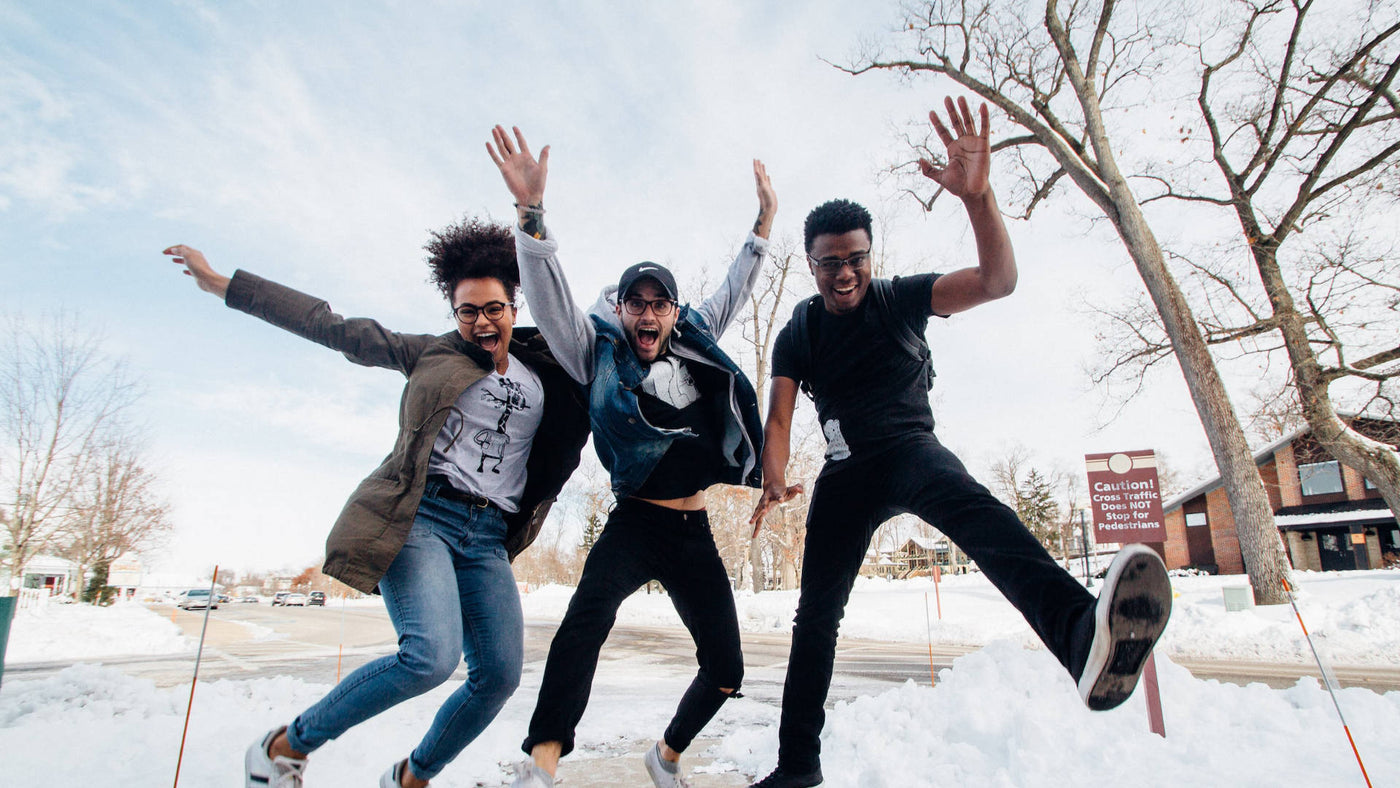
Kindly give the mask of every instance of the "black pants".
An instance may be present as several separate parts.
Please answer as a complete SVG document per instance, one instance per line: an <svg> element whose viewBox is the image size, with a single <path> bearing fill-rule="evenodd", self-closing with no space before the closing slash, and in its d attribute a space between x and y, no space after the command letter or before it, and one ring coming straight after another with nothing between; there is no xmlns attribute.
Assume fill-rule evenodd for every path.
<svg viewBox="0 0 1400 788"><path fill-rule="evenodd" d="M831 680L838 628L853 585L875 530L886 520L900 513L913 513L951 538L1024 616L1048 648L1076 678L1085 663L1092 633L1094 597L1060 567L1007 506L996 500L930 432L905 439L876 455L827 472L815 484L809 510L800 591L782 703L779 762L785 769L800 773L818 769L825 702Z"/></svg>
<svg viewBox="0 0 1400 788"><path fill-rule="evenodd" d="M613 625L620 604L645 583L656 579L666 588L677 611L696 644L699 669L663 736L668 747L682 753L729 696L720 689L738 690L744 673L736 611L727 573L715 546L705 511L680 512L629 498L615 508L585 562L582 576L549 650L540 693L523 748L528 753L541 742L559 741L566 756L574 747L575 731L586 707L600 650Z"/></svg>

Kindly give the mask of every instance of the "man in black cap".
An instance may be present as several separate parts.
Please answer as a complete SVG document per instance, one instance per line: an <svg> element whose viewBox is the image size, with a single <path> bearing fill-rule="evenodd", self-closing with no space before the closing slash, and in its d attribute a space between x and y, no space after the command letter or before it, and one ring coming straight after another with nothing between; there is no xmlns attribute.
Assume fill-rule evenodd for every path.
<svg viewBox="0 0 1400 788"><path fill-rule="evenodd" d="M744 305L758 275L776 209L776 197L761 161L752 163L760 208L753 230L718 289L697 306L680 305L674 276L662 265L643 261L624 270L616 288L607 287L587 315L573 302L556 255L559 243L543 227L543 201L549 147L535 160L517 128L512 138L499 126L488 149L516 201L519 218L515 241L522 282L540 329L566 371L589 390L589 412L595 448L608 471L617 503L587 558L579 584L552 643L524 750L533 757L519 765L513 788L551 788L559 759L573 750L575 729L585 709L600 651L622 602L650 580L661 582L695 642L699 669L663 736L645 755L646 770L656 788L682 788L678 757L728 698L736 696L743 674L737 617L727 573L713 541L705 508L705 490L716 482L758 487L761 428L754 388L716 342Z"/></svg>

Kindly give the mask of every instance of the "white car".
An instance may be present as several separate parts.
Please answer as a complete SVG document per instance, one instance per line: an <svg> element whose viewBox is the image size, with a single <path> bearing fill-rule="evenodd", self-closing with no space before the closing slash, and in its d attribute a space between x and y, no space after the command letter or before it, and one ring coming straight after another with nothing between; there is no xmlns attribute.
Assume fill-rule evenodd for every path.
<svg viewBox="0 0 1400 788"><path fill-rule="evenodd" d="M180 608L186 610L197 608L203 608L218 609L219 604L216 597L212 602L209 589L189 589L182 593L177 599L176 605Z"/></svg>
<svg viewBox="0 0 1400 788"><path fill-rule="evenodd" d="M306 606L308 599L307 595L300 593L289 593L282 603L285 606Z"/></svg>

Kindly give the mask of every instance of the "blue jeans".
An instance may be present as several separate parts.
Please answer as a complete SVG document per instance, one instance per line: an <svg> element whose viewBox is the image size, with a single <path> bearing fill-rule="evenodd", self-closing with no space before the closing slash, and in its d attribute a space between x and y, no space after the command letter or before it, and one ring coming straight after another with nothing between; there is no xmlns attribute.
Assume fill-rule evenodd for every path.
<svg viewBox="0 0 1400 788"><path fill-rule="evenodd" d="M420 503L409 537L378 586L398 635L398 653L372 661L350 674L324 698L298 716L286 731L291 748L307 754L355 725L399 703L440 685L454 673L460 655L469 668L468 679L443 703L425 737L409 757L413 775L431 780L487 727L519 685L523 658L523 617L518 592L503 541L507 529L499 510L436 497L432 484Z"/></svg>

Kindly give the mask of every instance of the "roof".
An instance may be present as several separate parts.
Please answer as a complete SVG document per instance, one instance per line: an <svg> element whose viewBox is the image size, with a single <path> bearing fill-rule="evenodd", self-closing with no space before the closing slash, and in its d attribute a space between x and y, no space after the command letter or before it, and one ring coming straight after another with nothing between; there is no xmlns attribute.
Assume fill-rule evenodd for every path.
<svg viewBox="0 0 1400 788"><path fill-rule="evenodd" d="M1179 508L1192 499L1223 486L1223 479L1217 475L1178 495L1163 504L1163 514ZM1253 456L1256 466L1263 466L1279 449L1312 430L1308 424L1296 428L1254 453ZM1350 420L1360 418L1359 414L1337 410L1337 416Z"/></svg>
<svg viewBox="0 0 1400 788"><path fill-rule="evenodd" d="M1163 504L1163 514L1179 508L1187 502L1222 486L1224 481L1217 475L1180 494ZM1281 448L1295 440L1310 430L1309 426L1305 425L1286 434L1253 454L1256 466L1262 466Z"/></svg>
<svg viewBox="0 0 1400 788"><path fill-rule="evenodd" d="M1377 525L1396 522L1394 515L1387 509L1368 508L1328 512L1318 512L1306 514L1276 515L1274 519L1277 527L1282 530L1311 530L1321 525Z"/></svg>

